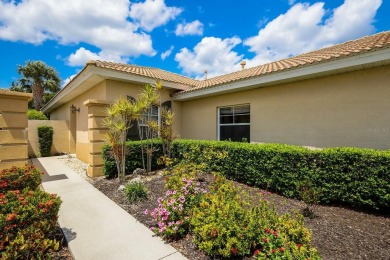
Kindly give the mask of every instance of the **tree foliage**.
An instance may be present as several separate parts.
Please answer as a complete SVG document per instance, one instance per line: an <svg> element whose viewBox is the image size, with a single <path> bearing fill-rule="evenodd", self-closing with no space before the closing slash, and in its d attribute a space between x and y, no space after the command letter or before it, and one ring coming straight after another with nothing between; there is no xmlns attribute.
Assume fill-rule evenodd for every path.
<svg viewBox="0 0 390 260"><path fill-rule="evenodd" d="M50 93L57 93L60 89L60 78L57 71L53 68L41 61L27 61L25 65L18 65L17 71L20 77L17 81L12 83L11 90L15 91L31 93L33 94L33 108L39 111L43 106L46 103L50 100L53 95Z"/></svg>

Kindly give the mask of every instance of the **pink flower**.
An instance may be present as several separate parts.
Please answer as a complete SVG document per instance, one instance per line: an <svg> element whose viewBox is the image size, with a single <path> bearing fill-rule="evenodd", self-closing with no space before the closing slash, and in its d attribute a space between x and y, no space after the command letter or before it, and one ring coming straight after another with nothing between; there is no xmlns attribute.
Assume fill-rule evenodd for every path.
<svg viewBox="0 0 390 260"><path fill-rule="evenodd" d="M147 215L148 215L149 211L148 213L148 209L145 209L144 214Z"/></svg>

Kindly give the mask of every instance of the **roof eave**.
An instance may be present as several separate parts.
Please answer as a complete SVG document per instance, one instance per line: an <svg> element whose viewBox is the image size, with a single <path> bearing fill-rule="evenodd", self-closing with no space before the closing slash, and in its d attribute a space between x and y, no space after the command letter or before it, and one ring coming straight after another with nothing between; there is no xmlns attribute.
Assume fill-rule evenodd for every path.
<svg viewBox="0 0 390 260"><path fill-rule="evenodd" d="M94 86L100 82L108 79L117 80L136 83L137 84L154 84L156 81L156 79L149 77L136 75L126 72L112 70L104 68L96 67L96 65L92 63L87 63L87 65L59 92L42 108L42 112L49 113L70 100L74 98L77 89L77 94L81 94ZM186 85L167 81L163 81L164 88L167 88L182 91L191 88L189 85Z"/></svg>
<svg viewBox="0 0 390 260"><path fill-rule="evenodd" d="M246 79L211 87L185 92L179 92L172 98L178 101L182 101L217 95L268 86L284 83L313 78L361 69L375 67L390 64L390 48L385 48L383 49L377 50L344 58L326 62L321 62L317 64L312 64L302 67L294 68Z"/></svg>

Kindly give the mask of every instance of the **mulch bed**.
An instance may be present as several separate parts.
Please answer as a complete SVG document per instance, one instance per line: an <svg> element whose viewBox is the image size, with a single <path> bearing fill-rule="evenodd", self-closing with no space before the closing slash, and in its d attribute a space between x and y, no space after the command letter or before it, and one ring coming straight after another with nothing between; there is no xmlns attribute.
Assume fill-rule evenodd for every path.
<svg viewBox="0 0 390 260"><path fill-rule="evenodd" d="M305 223L308 228L312 230L312 241L313 245L319 252L323 259L377 259L390 259L390 218L356 211L340 207L322 206L316 208L316 217L312 219L305 217ZM146 226L149 227L155 224L151 217L144 215L145 209L153 210L157 205L157 198L165 195L164 182L164 177L156 175L157 176L143 177L143 181L150 192L148 199L135 204L129 204L126 200L122 191L118 191L120 184L117 179L110 179L100 178L94 182L94 186ZM191 235L187 235L185 238L175 241L169 241L169 243L189 259L197 260L210 259L206 254L196 248ZM279 213L284 213L303 209L305 204L301 201L290 199L272 193L267 195L267 199L273 203ZM255 198L259 196L261 190L238 183L234 182L235 186L239 186Z"/></svg>
<svg viewBox="0 0 390 260"><path fill-rule="evenodd" d="M57 228L53 234L52 234L55 239L60 242L60 249L56 252L49 253L50 259L55 260L74 260L74 259L69 250L67 241L60 227L58 225Z"/></svg>

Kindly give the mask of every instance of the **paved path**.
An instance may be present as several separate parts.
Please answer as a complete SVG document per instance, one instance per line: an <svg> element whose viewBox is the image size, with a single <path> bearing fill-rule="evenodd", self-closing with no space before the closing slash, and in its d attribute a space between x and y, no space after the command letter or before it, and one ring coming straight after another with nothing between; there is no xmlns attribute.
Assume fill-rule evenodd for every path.
<svg viewBox="0 0 390 260"><path fill-rule="evenodd" d="M48 175L43 177L43 187L47 192L58 194L63 202L60 208L59 217L59 223L64 232L68 242L70 250L76 260L98 260L103 259L116 260L128 259L141 260L156 260L160 259L169 260L187 259L177 251L177 250L154 235L150 230L121 208L68 167L57 157L48 157L44 158L33 159L33 163L38 167L42 167Z"/></svg>

